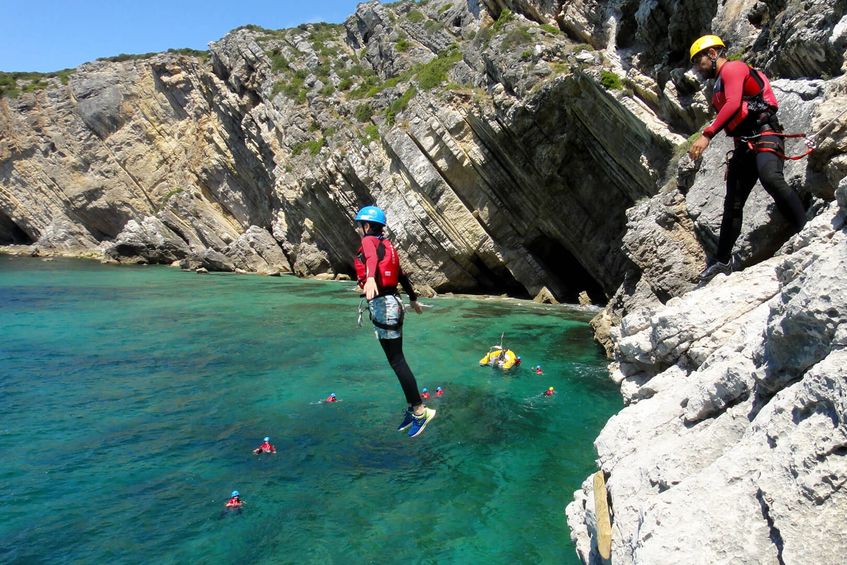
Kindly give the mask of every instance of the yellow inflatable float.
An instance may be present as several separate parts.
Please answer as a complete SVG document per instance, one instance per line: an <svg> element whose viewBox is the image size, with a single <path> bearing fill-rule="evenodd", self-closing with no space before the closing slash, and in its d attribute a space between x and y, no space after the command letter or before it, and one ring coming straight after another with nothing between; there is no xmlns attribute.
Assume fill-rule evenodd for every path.
<svg viewBox="0 0 847 565"><path fill-rule="evenodd" d="M515 354L512 350L498 346L492 346L487 354L479 362L480 366L488 365L493 367L497 367L504 370L508 370L519 365L521 361L520 357Z"/></svg>

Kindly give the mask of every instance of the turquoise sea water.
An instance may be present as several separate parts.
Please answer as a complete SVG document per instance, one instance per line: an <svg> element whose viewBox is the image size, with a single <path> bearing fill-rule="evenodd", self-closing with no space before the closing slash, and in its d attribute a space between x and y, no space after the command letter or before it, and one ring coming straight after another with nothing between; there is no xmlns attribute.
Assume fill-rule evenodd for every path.
<svg viewBox="0 0 847 565"><path fill-rule="evenodd" d="M421 387L445 387L445 397L429 402L439 413L423 435L413 440L395 431L404 405L402 391L369 327L355 328L357 297L345 283L223 274L199 275L161 267L120 267L80 261L0 258L0 562L99 563L131 562L198 563L578 563L562 511L583 479L594 470L592 440L621 403L587 327L588 315L527 303L449 298L423 300L432 307L408 316L403 348ZM476 363L502 331L525 365L509 377ZM232 489L239 490L247 504L240 513L222 511ZM279 453L260 457L250 451L269 434ZM333 391L344 401L334 404L317 403ZM559 393L551 400L540 395L550 385ZM543 377L528 367L542 364Z"/></svg>

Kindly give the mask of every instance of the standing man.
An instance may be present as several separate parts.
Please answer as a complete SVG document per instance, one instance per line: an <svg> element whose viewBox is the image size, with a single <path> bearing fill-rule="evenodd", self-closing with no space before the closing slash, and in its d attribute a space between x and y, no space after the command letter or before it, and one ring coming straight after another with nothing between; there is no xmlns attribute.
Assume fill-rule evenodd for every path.
<svg viewBox="0 0 847 565"><path fill-rule="evenodd" d="M699 159L713 137L722 130L735 139L735 147L728 164L724 207L716 255L708 260L705 269L699 274L700 282L706 282L719 273L729 273L731 269L730 259L733 246L741 232L744 205L756 181L760 180L764 188L774 200L778 209L791 223L795 233L802 229L806 221L805 210L799 197L788 185L784 178L782 154L784 153L784 138L772 134L783 132L777 117L778 104L765 74L740 61L729 61L725 54L726 47L717 35L705 35L694 42L690 49L691 61L703 79L716 78L711 103L718 113L714 120L693 143L688 155L693 160ZM752 148L741 138L770 133L755 138Z"/></svg>
<svg viewBox="0 0 847 565"><path fill-rule="evenodd" d="M404 308L396 287L399 283L409 296L411 306L419 315L422 310L417 301L417 297L408 278L402 271L397 253L390 241L383 234L386 221L385 213L377 206L366 206L359 211L355 218L361 230L361 243L354 261L358 282L364 293L379 342L402 387L408 405L397 431L408 430L408 436L413 437L420 435L435 416L436 410L425 406L418 391L416 380L407 363L402 350L402 328L404 316Z"/></svg>

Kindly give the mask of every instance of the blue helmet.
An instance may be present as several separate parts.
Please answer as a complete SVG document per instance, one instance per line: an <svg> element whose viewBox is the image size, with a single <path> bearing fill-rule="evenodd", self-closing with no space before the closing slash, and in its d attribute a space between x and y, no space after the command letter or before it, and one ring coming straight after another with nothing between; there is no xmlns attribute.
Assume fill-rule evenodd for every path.
<svg viewBox="0 0 847 565"><path fill-rule="evenodd" d="M360 209L355 218L355 221L360 222L365 222L374 223L382 225L386 225L386 217L384 211L376 206L366 206Z"/></svg>
<svg viewBox="0 0 847 565"><path fill-rule="evenodd" d="M265 442L269 442L270 437L269 439L269 437L265 437L263 441Z"/></svg>
<svg viewBox="0 0 847 565"><path fill-rule="evenodd" d="M335 396L336 398L336 393L332 392L330 396L334 398Z"/></svg>
<svg viewBox="0 0 847 565"><path fill-rule="evenodd" d="M425 386L422 390L422 392L428 392L428 388L426 387Z"/></svg>
<svg viewBox="0 0 847 565"><path fill-rule="evenodd" d="M237 490L233 490L235 491L232 491L231 497L237 497L239 496L239 492Z"/></svg>
<svg viewBox="0 0 847 565"><path fill-rule="evenodd" d="M442 387L438 386L436 387L436 391L441 391L442 389Z"/></svg>

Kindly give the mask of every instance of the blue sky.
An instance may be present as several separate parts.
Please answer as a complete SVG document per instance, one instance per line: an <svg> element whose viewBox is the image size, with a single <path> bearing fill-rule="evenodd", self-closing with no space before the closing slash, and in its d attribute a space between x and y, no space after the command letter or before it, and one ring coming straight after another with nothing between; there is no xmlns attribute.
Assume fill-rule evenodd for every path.
<svg viewBox="0 0 847 565"><path fill-rule="evenodd" d="M185 47L204 50L209 42L219 39L232 29L245 24L253 24L272 29L293 27L301 23L320 21L339 23L354 12L359 0L315 0L311 1L285 0L249 0L245 2L227 2L220 0L135 0L0 0L0 71L32 71L47 72L77 66L85 62L122 53L145 53Z"/></svg>

